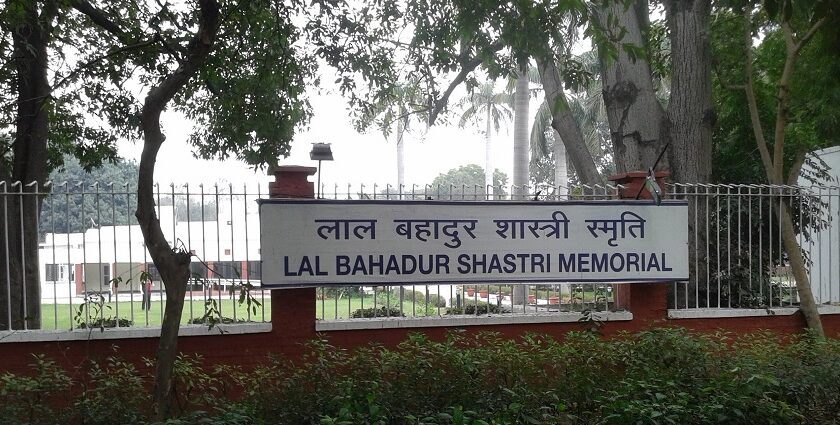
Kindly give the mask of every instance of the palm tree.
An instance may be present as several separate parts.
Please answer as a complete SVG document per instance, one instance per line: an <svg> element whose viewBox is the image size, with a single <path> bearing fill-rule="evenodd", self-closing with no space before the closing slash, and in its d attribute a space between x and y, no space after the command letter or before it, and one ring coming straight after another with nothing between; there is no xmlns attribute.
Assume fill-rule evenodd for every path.
<svg viewBox="0 0 840 425"><path fill-rule="evenodd" d="M509 90L513 91L512 104L514 115L514 150L513 154L514 162L513 173L514 199L525 199L527 195L527 190L529 178L529 142L530 138L529 117L529 106L531 96L536 94L535 90L530 89L530 83L539 83L538 69L528 64L517 72L515 79L510 80L508 84Z"/></svg>
<svg viewBox="0 0 840 425"><path fill-rule="evenodd" d="M408 82L394 86L391 90L390 96L376 103L371 111L361 119L361 127L375 123L387 141L392 134L392 126L396 125L395 139L397 158L397 178L398 190L401 191L405 184L404 141L404 134L410 131L412 121L427 122L425 115L428 113L424 104L424 97L416 79L410 79Z"/></svg>
<svg viewBox="0 0 840 425"><path fill-rule="evenodd" d="M510 107L511 101L511 95L509 91L501 92L495 92L495 81L487 81L480 85L471 93L459 102L459 105L467 106L460 116L459 127L465 127L468 122L472 121L478 124L483 116L485 128L485 183L488 188L493 186L493 175L492 150L492 133L494 129L498 133L501 124L512 119L513 113ZM492 200L492 190L487 190L487 198Z"/></svg>

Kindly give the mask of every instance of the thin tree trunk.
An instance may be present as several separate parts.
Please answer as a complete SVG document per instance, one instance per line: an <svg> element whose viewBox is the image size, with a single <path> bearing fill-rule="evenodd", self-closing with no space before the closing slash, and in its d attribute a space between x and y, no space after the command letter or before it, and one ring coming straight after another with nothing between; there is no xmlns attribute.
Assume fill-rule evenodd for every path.
<svg viewBox="0 0 840 425"><path fill-rule="evenodd" d="M554 129L553 157L554 155L555 166L554 185L557 191L557 195L562 199L566 199L568 196L568 175L566 153L566 148L558 132Z"/></svg>
<svg viewBox="0 0 840 425"><path fill-rule="evenodd" d="M490 200L494 199L493 163L492 162L492 140L491 131L492 127L491 120L492 105L487 105L486 127L485 138L485 177L486 199Z"/></svg>
<svg viewBox="0 0 840 425"><path fill-rule="evenodd" d="M603 180L587 147L579 125L572 114L569 104L563 91L562 80L559 70L553 60L538 60L537 61L541 81L552 116L552 128L556 131L555 144L563 144L581 182L589 185L601 184Z"/></svg>
<svg viewBox="0 0 840 425"><path fill-rule="evenodd" d="M163 280L167 299L156 357L157 361L153 397L157 417L164 420L173 414L172 379L173 364L178 353L177 341L187 285L190 274L189 265L191 256L189 252L173 249L166 240L155 212L154 189L154 167L158 152L165 138L160 125L160 115L168 103L187 83L209 56L218 30L219 20L219 4L213 0L199 0L199 29L189 43L187 59L158 85L150 90L144 102L141 117L144 145L139 166L138 187L138 206L135 214L143 234L146 246Z"/></svg>
<svg viewBox="0 0 840 425"><path fill-rule="evenodd" d="M404 160L404 142L405 122L407 118L403 118L407 113L404 108L400 108L400 117L397 122L396 144L397 152L397 182L398 186L397 189L400 194L400 200L402 197L403 188L405 183L404 176L405 167Z"/></svg>
<svg viewBox="0 0 840 425"><path fill-rule="evenodd" d="M781 27L785 42L785 61L778 85L778 92L776 98L776 120L774 129L773 152L771 156L761 123L756 99L753 75L752 36L752 12L748 8L743 12L745 17L743 40L745 59L745 94L747 99L748 109L756 142L769 184L780 185L785 183L783 173L785 132L788 122L789 93L788 88L799 52L826 21L825 17L814 22L799 40L795 40L789 21L781 21ZM782 238L796 282L796 286L800 301L800 308L810 329L820 336L824 336L820 315L812 292L811 283L807 273L807 268L799 245L797 241L793 224L788 207L784 202L780 202L780 219L782 227ZM805 156L800 155L790 171L788 185L794 184Z"/></svg>
<svg viewBox="0 0 840 425"><path fill-rule="evenodd" d="M792 219L788 205L784 202L780 202L780 209L782 232L782 240L790 262L792 272L796 281L796 287L800 303L800 308L806 321L807 327L820 336L824 336L824 333L819 312L813 296L811 283L807 273L807 269L800 245L797 240Z"/></svg>
<svg viewBox="0 0 840 425"><path fill-rule="evenodd" d="M53 2L45 2L39 12L37 2L25 2L15 5L22 9L21 18L13 32L14 67L17 78L17 119L12 150L12 170L2 169L0 174L6 183L6 193L27 193L23 195L6 195L2 207L3 229L0 229L0 289L0 329L36 329L41 327L40 297L40 279L38 263L38 226L42 197L36 193L47 179L47 167L48 111L45 107L50 95L47 46L52 33L52 22L57 12L57 5Z"/></svg>

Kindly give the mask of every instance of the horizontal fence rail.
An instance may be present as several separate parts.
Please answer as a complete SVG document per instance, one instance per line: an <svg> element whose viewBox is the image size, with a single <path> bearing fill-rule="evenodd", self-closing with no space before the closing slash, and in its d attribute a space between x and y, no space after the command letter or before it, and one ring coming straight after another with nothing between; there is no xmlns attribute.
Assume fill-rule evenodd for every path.
<svg viewBox="0 0 840 425"><path fill-rule="evenodd" d="M41 209L36 225L37 258L14 256L15 245L32 242L10 239L10 231L3 232L0 281L6 293L40 301L40 329L61 330L84 328L160 326L165 299L161 279L144 245L135 217L136 188L106 184L51 183L47 185L0 184L0 210L5 228L26 229L25 212ZM786 204L791 214L797 241L804 254L814 295L820 305L840 303L840 225L840 188L751 185L667 184L668 197L689 201L690 281L673 283L669 292L669 308L767 308L799 305L796 286L781 231L780 210ZM155 187L157 215L171 247L192 253L191 277L182 324L201 324L270 321L269 291L262 291L257 198L267 197L258 185L172 185ZM563 283L535 285L461 284L337 287L316 288L316 317L324 321L389 317L432 317L610 311L617 309L614 285L599 283ZM329 199L428 200L520 200L547 201L616 199L617 185L586 185L521 187L450 184L433 186L323 185L319 196ZM10 269L31 267L37 262L40 285L32 286L13 281ZM11 307L6 315L0 322L11 321ZM11 296L1 302L11 305Z"/></svg>

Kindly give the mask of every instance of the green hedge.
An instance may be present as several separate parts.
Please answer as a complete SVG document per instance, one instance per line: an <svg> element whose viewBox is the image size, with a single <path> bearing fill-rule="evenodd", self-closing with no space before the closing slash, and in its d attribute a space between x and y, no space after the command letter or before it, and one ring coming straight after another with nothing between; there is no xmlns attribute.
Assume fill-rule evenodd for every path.
<svg viewBox="0 0 840 425"><path fill-rule="evenodd" d="M452 332L445 341L430 341L421 334L413 334L395 350L375 346L350 352L330 345L325 341L312 341L305 359L293 362L273 357L249 372L227 365L209 371L200 367L200 359L179 358L176 389L181 417L169 423L238 424L783 424L837 423L840 406L840 341L799 336L783 342L773 334L761 333L734 338L725 334L697 336L677 328L664 328L606 339L589 332L569 333L561 343L540 335L530 335L513 342L491 332L472 336ZM9 423L142 423L149 415L148 377L140 375L133 366L113 357L102 364L87 365L84 379L74 370L74 380L48 360L38 357L29 376L0 375L0 418Z"/></svg>

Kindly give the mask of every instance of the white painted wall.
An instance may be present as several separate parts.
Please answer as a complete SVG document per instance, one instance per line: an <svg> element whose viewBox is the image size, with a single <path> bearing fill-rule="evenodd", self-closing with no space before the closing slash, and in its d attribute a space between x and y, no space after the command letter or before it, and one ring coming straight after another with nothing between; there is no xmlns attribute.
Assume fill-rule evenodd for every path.
<svg viewBox="0 0 840 425"><path fill-rule="evenodd" d="M823 188L814 187L814 192L820 195L823 201L828 204L828 210L824 218L829 220L827 228L815 233L810 247L805 247L806 251L810 252L812 262L810 279L815 300L818 304L833 303L840 302L840 185L840 147L833 147L814 152L828 165L829 180L819 182ZM812 183L800 177L799 184L805 186L811 186Z"/></svg>

